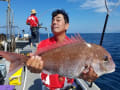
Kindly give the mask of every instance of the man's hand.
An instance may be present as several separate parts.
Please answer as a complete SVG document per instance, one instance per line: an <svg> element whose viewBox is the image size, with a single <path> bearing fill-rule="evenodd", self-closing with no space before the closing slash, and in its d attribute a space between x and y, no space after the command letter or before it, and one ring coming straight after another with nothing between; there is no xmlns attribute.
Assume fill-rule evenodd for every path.
<svg viewBox="0 0 120 90"><path fill-rule="evenodd" d="M89 71L88 72L84 72L84 69L81 75L80 74L80 78L81 78L87 81L91 82L95 81L98 77L98 76L94 71L92 67L89 67Z"/></svg>
<svg viewBox="0 0 120 90"><path fill-rule="evenodd" d="M40 56L36 56L30 55L31 57L26 63L27 66L30 71L34 73L40 73L42 71L43 67L43 61L41 57Z"/></svg>
<svg viewBox="0 0 120 90"><path fill-rule="evenodd" d="M64 80L64 77L59 75L58 80L59 78L60 83L61 82Z"/></svg>

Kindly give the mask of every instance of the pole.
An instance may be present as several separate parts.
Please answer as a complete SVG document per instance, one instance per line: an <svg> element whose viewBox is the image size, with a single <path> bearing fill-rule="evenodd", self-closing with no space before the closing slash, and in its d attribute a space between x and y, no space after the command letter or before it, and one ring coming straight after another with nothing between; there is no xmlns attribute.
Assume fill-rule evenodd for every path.
<svg viewBox="0 0 120 90"><path fill-rule="evenodd" d="M10 11L11 13L10 0L8 0L8 4L7 17L7 22L8 26L7 24L8 30L8 36L7 40L9 37L10 41L9 46L9 52L10 50L12 41L11 30L11 15Z"/></svg>

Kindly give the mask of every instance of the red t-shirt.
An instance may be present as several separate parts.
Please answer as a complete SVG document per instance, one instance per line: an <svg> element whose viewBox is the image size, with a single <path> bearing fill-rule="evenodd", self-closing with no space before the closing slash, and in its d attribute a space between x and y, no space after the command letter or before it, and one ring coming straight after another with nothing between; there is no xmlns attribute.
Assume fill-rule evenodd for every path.
<svg viewBox="0 0 120 90"><path fill-rule="evenodd" d="M32 15L28 17L26 23L29 23L31 27L37 27L39 22L37 17L34 15Z"/></svg>
<svg viewBox="0 0 120 90"><path fill-rule="evenodd" d="M48 75L48 74L42 72L41 75L41 77L43 84L51 90L54 90L58 88L62 88L66 85L63 84L72 84L74 80L75 79L71 79L63 77L63 81L59 81L59 75L57 74L52 74ZM56 43L56 41L54 37L50 37L52 38L49 38L40 42L38 45L37 50L39 50L44 47L47 47L48 46ZM67 36L64 38L69 39Z"/></svg>

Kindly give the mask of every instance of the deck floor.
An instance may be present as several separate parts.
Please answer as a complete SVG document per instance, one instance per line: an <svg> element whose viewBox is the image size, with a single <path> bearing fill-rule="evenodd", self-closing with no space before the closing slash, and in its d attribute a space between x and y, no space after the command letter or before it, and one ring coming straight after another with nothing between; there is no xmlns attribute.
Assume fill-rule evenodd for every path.
<svg viewBox="0 0 120 90"><path fill-rule="evenodd" d="M40 74L31 73L28 69L26 72L23 72L22 80L22 84L20 86L16 86L16 90L36 90L42 90L42 83L40 78ZM25 86L24 89L23 89L24 84L25 82ZM26 83L25 81L25 77L26 77ZM26 75L26 76L25 76L25 75Z"/></svg>

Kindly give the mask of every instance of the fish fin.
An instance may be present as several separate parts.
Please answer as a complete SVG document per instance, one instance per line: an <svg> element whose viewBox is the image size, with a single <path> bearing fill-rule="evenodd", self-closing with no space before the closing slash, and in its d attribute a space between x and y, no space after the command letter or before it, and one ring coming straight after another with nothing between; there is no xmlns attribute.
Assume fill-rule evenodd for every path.
<svg viewBox="0 0 120 90"><path fill-rule="evenodd" d="M5 80L8 84L9 80L9 77L12 75L24 65L20 65L18 66L12 70L8 72L5 78ZM11 66L11 65L10 64L10 66ZM13 66L14 66L14 65L13 64Z"/></svg>
<svg viewBox="0 0 120 90"><path fill-rule="evenodd" d="M54 74L46 70L44 70L41 72L48 74Z"/></svg>
<svg viewBox="0 0 120 90"><path fill-rule="evenodd" d="M0 56L6 59L7 61L12 62L18 61L16 60L22 61L23 58L24 60L27 56L16 53L10 52L0 51Z"/></svg>
<svg viewBox="0 0 120 90"><path fill-rule="evenodd" d="M85 43L85 40L79 35L81 34L76 34L73 36L71 36L72 43L78 42L77 43L79 42L80 43Z"/></svg>
<svg viewBox="0 0 120 90"><path fill-rule="evenodd" d="M82 73L88 73L89 72L89 68L91 68L87 65L85 65L83 71L82 69Z"/></svg>
<svg viewBox="0 0 120 90"><path fill-rule="evenodd" d="M24 64L18 65L14 65L17 63L12 63L11 62L9 71L7 75L9 77L22 67L23 67Z"/></svg>
<svg viewBox="0 0 120 90"><path fill-rule="evenodd" d="M52 45L49 45L40 49L36 51L34 55L39 55L47 51L57 48L61 47L65 45L68 45L74 43L86 43L85 40L83 40L81 36L79 35L81 34L77 34L73 36L71 36L71 38L63 40L65 41L61 43L56 43Z"/></svg>
<svg viewBox="0 0 120 90"><path fill-rule="evenodd" d="M14 72L15 72L21 67L25 64L21 62L21 63L18 61L11 63L9 69L9 73Z"/></svg>
<svg viewBox="0 0 120 90"><path fill-rule="evenodd" d="M10 73L12 74L19 69L21 67L22 67L28 58L28 56L23 55L16 53L10 52L0 51L0 56L1 56L6 59L6 60L10 62L9 74Z"/></svg>

